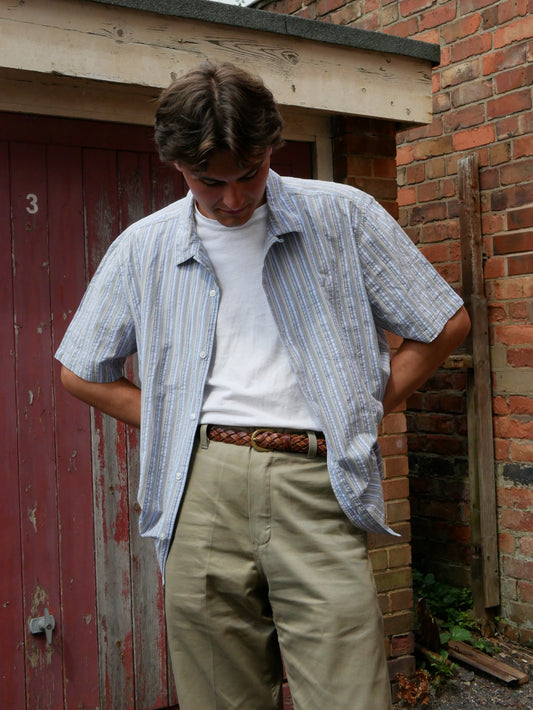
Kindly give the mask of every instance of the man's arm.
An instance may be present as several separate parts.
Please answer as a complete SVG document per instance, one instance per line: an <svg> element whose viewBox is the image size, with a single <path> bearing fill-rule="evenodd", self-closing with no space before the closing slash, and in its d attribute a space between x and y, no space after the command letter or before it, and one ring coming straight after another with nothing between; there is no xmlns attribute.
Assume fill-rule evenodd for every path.
<svg viewBox="0 0 533 710"><path fill-rule="evenodd" d="M84 402L123 422L139 428L141 417L141 390L125 377L110 383L96 383L87 381L79 377L70 370L63 366L61 370L61 382L68 392Z"/></svg>
<svg viewBox="0 0 533 710"><path fill-rule="evenodd" d="M464 305L446 324L436 339L429 343L424 343L405 339L391 361L391 371L390 376L383 399L384 415L392 411L430 377L444 360L463 341L470 329L470 320Z"/></svg>

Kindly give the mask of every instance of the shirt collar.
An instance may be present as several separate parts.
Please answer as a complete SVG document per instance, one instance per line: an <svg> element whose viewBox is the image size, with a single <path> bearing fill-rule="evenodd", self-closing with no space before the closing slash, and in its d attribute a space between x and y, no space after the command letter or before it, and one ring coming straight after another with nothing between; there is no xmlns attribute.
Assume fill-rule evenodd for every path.
<svg viewBox="0 0 533 710"><path fill-rule="evenodd" d="M270 170L266 185L267 202L269 209L269 213L268 230L270 238L278 238L282 236L286 236L304 231L304 226L299 209L291 193L286 190L281 177L272 170Z"/></svg>
<svg viewBox="0 0 533 710"><path fill-rule="evenodd" d="M269 242L278 241L283 237L299 233L304 229L303 223L296 205L292 196L284 187L282 178L271 169L267 181L266 190L268 210L268 236ZM205 251L197 233L195 215L195 202L190 190L183 199L183 211L184 219L178 220L177 229L177 263L182 264L193 258L202 261Z"/></svg>

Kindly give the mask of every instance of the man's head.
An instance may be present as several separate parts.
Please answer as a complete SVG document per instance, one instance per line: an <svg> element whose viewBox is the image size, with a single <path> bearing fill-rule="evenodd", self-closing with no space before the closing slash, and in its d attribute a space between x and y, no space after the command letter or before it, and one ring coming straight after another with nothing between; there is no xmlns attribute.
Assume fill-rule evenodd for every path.
<svg viewBox="0 0 533 710"><path fill-rule="evenodd" d="M271 92L266 88L261 80L230 64L216 65L208 62L180 78L163 91L158 103L155 120L155 138L162 161L188 165L197 169L205 169L213 152L230 152L242 166L255 162L270 150L280 146L283 122Z"/></svg>

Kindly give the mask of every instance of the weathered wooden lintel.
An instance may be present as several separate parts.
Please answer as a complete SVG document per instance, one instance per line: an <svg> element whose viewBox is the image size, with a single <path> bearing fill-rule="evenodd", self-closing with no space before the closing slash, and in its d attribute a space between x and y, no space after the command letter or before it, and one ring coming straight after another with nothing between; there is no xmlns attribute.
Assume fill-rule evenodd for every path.
<svg viewBox="0 0 533 710"><path fill-rule="evenodd" d="M0 34L2 38L1 68L157 89L168 85L170 81L208 58L218 61L231 61L261 75L281 105L342 114L375 117L410 123L429 123L432 115L431 77L432 62L425 58L374 51L251 29L220 24L79 0L31 0L26 3L0 4ZM8 110L4 95L0 107Z"/></svg>

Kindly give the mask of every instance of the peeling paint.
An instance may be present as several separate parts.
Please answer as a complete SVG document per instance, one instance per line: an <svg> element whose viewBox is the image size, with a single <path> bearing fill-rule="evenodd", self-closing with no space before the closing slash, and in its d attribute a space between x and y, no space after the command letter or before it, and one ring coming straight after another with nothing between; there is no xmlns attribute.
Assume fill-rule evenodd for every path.
<svg viewBox="0 0 533 710"><path fill-rule="evenodd" d="M35 533L37 533L37 502L35 502L35 504L33 508L29 509L28 513L28 517L34 528Z"/></svg>
<svg viewBox="0 0 533 710"><path fill-rule="evenodd" d="M32 390L29 390L28 394L29 396L29 401L30 407L33 403L34 395Z"/></svg>
<svg viewBox="0 0 533 710"><path fill-rule="evenodd" d="M41 586L37 585L34 592L32 602L31 608L30 612L32 617L38 616L39 608L48 606L48 596L45 590Z"/></svg>

